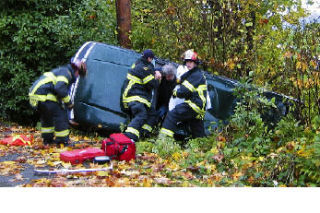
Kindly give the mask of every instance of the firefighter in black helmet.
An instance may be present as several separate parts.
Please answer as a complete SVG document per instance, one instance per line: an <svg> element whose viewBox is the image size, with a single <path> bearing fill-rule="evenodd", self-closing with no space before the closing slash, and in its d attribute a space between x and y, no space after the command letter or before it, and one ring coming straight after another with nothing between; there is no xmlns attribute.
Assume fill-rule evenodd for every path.
<svg viewBox="0 0 320 213"><path fill-rule="evenodd" d="M141 57L133 64L131 68L128 72L127 77L124 88L125 88L122 97L122 102L125 109L128 110L131 115L132 119L124 133L127 136L136 142L140 138L142 130L146 131L151 132L154 124L152 123L148 123L148 120L155 120L153 119L148 119L152 116L156 116L153 108L151 107L152 91L158 86L159 82L158 80L161 79L161 75L159 71L154 71L154 65L151 63L154 58L154 54L151 50L147 49L143 53Z"/></svg>
<svg viewBox="0 0 320 213"><path fill-rule="evenodd" d="M197 53L191 50L187 50L184 54L184 61L188 69L181 77L178 83L180 85L179 89L173 91L173 97L183 98L185 100L183 102L175 106L173 110L169 111L162 125L160 132L160 137L168 136L170 137L174 137L174 134L177 130L177 126L178 122L188 123L191 129L193 139L194 138L201 137L205 136L204 125L203 121L206 110L207 85L205 77L198 67L199 61Z"/></svg>
<svg viewBox="0 0 320 213"><path fill-rule="evenodd" d="M37 79L29 90L29 98L31 106L40 112L41 130L44 145L57 144L67 144L69 140L69 125L68 121L67 108L70 109L73 107L69 94L69 88L75 81L79 74L84 74L86 70L86 66L85 63L79 60L72 59L70 64L56 68L49 72L44 73L41 77Z"/></svg>

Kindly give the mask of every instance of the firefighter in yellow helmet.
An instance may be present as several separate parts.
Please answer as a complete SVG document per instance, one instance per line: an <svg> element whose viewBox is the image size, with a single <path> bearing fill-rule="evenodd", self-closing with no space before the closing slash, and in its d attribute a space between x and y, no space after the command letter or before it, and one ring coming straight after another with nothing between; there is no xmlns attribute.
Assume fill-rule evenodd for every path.
<svg viewBox="0 0 320 213"><path fill-rule="evenodd" d="M70 109L73 107L69 94L69 88L75 81L79 74L84 74L86 70L86 66L85 63L77 59L72 59L70 64L56 68L49 72L46 72L35 81L29 90L29 98L31 106L39 111L41 124L41 133L44 145L57 144L67 144L69 140L69 125L68 121L67 108Z"/></svg>
<svg viewBox="0 0 320 213"><path fill-rule="evenodd" d="M184 62L189 70L181 76L179 82L180 86L176 91L176 88L173 92L173 96L184 99L183 102L175 106L175 108L168 112L162 125L159 136L161 137L165 136L174 137L174 135L177 130L177 126L178 122L186 123L190 126L193 138L201 137L205 137L204 123L203 121L206 110L207 84L206 79L204 75L198 67L199 59L197 53L192 50L187 50L184 54Z"/></svg>

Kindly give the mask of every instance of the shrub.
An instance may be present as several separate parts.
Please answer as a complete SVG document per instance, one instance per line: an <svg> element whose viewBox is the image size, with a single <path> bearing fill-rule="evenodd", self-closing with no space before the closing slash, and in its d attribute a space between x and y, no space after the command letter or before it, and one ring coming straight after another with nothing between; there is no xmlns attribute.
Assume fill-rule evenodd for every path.
<svg viewBox="0 0 320 213"><path fill-rule="evenodd" d="M0 90L1 94L0 101L0 117L22 123L28 123L38 120L33 117L34 113L31 109L28 102L28 90L34 80L39 77L42 73L50 70L59 65L68 63L71 57L82 44L89 40L94 40L114 44L116 43L115 32L115 5L111 2L86 0L78 1L57 0L51 1L32 0L28 1L22 0L15 1L11 0L5 0L0 2L0 13L1 17L0 24Z"/></svg>

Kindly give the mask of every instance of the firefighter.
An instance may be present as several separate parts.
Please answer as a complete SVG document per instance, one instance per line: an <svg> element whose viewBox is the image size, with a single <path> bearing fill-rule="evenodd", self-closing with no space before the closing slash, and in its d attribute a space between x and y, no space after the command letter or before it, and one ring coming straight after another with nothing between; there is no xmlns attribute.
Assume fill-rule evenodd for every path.
<svg viewBox="0 0 320 213"><path fill-rule="evenodd" d="M181 87L176 87L173 92L173 96L183 99L183 102L175 106L173 110L169 111L163 122L159 137L174 137L174 134L177 130L177 126L178 122L187 123L190 127L192 134L193 138L201 137L205 137L204 123L203 121L206 110L207 94L207 83L204 75L198 67L199 61L197 53L191 50L187 50L184 54L184 62L188 69L181 77L178 83Z"/></svg>
<svg viewBox="0 0 320 213"><path fill-rule="evenodd" d="M152 131L154 127L158 126L158 123L162 121L166 114L168 110L168 106L170 98L172 95L173 90L176 84L176 69L174 65L172 64L167 64L162 67L158 67L154 69L158 71L161 73L161 78L159 86L158 85L156 95L157 99L156 104L155 106L151 106L146 123L142 126L142 129L140 133L140 136L145 139L150 137Z"/></svg>
<svg viewBox="0 0 320 213"><path fill-rule="evenodd" d="M131 138L134 141L138 141L138 140L142 134L142 130L149 132L151 132L154 124L149 122L155 119L148 119L157 115L156 114L153 107L151 107L152 94L153 90L157 87L161 78L161 73L154 70L154 65L150 62L152 62L154 58L154 54L152 50L147 49L143 53L141 57L133 64L131 68L128 72L122 96L123 107L130 113L132 118L126 129L124 133L127 137Z"/></svg>
<svg viewBox="0 0 320 213"><path fill-rule="evenodd" d="M84 74L86 69L85 63L77 59L76 60L72 59L70 64L56 68L49 72L44 73L41 77L37 79L29 90L29 98L31 106L39 111L41 124L41 133L44 145L56 144L58 145L62 144L67 145L69 140L69 127L67 109L74 108L69 95L69 88L75 81L79 74Z"/></svg>

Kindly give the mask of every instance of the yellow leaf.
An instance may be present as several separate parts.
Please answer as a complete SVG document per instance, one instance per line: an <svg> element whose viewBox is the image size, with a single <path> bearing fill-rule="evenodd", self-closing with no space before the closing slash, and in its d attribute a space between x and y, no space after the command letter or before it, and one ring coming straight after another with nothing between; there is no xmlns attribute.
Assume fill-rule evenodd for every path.
<svg viewBox="0 0 320 213"><path fill-rule="evenodd" d="M310 64L315 70L317 67L317 62L313 60L312 61L311 59Z"/></svg>
<svg viewBox="0 0 320 213"><path fill-rule="evenodd" d="M205 164L205 162L203 161L199 162L195 165L199 167L200 166L204 166Z"/></svg>
<svg viewBox="0 0 320 213"><path fill-rule="evenodd" d="M143 183L143 187L151 187L152 185L152 180L145 178L144 177Z"/></svg>
<svg viewBox="0 0 320 213"><path fill-rule="evenodd" d="M54 167L62 163L61 161L49 161L46 163L50 166Z"/></svg>
<svg viewBox="0 0 320 213"><path fill-rule="evenodd" d="M308 66L307 64L303 62L302 65L302 70L303 72L307 70Z"/></svg>
<svg viewBox="0 0 320 213"><path fill-rule="evenodd" d="M238 180L239 178L240 177L244 174L242 172L238 172L233 174L232 173L233 180Z"/></svg>
<svg viewBox="0 0 320 213"><path fill-rule="evenodd" d="M215 148L217 147L213 148L209 151L214 154L218 154L219 152L217 148Z"/></svg>
<svg viewBox="0 0 320 213"><path fill-rule="evenodd" d="M169 164L168 167L169 168L174 171L178 170L179 169L179 165L173 162Z"/></svg>
<svg viewBox="0 0 320 213"><path fill-rule="evenodd" d="M190 185L188 181L184 181L182 184L182 187L189 187Z"/></svg>
<svg viewBox="0 0 320 213"><path fill-rule="evenodd" d="M221 141L217 143L217 147L221 149L223 149L225 146L225 142L221 142Z"/></svg>
<svg viewBox="0 0 320 213"><path fill-rule="evenodd" d="M216 169L216 165L212 164L213 165L207 165L209 164L205 165L205 167L208 171L208 173L214 172Z"/></svg>
<svg viewBox="0 0 320 213"><path fill-rule="evenodd" d="M60 153L52 153L51 156L51 160L59 161L60 159Z"/></svg>
<svg viewBox="0 0 320 213"><path fill-rule="evenodd" d="M278 153L282 152L284 148L282 147L281 147L277 149L276 152L277 153Z"/></svg>
<svg viewBox="0 0 320 213"><path fill-rule="evenodd" d="M296 64L296 68L299 69L301 68L301 62L299 60Z"/></svg>
<svg viewBox="0 0 320 213"><path fill-rule="evenodd" d="M66 163L67 162L62 162L62 166L67 169L72 167L71 163L70 162Z"/></svg>
<svg viewBox="0 0 320 213"><path fill-rule="evenodd" d="M103 177L107 177L109 175L108 171L98 171L97 174L97 176Z"/></svg>
<svg viewBox="0 0 320 213"><path fill-rule="evenodd" d="M181 158L181 154L177 152L176 152L172 154L172 158L176 161L180 160Z"/></svg>
<svg viewBox="0 0 320 213"><path fill-rule="evenodd" d="M16 162L12 161L5 161L1 163L4 164L6 166L10 166L16 164Z"/></svg>
<svg viewBox="0 0 320 213"><path fill-rule="evenodd" d="M305 62L298 61L296 64L296 68L299 69L301 69L303 72L306 71L306 70L308 66Z"/></svg>
<svg viewBox="0 0 320 213"><path fill-rule="evenodd" d="M310 154L304 150L306 149L302 149L298 151L297 152L298 156L302 157L306 157Z"/></svg>
<svg viewBox="0 0 320 213"><path fill-rule="evenodd" d="M54 153L56 149L56 148L51 147L50 149L49 147L49 153Z"/></svg>
<svg viewBox="0 0 320 213"><path fill-rule="evenodd" d="M235 66L235 63L234 62L230 62L228 65L231 70L233 70Z"/></svg>

